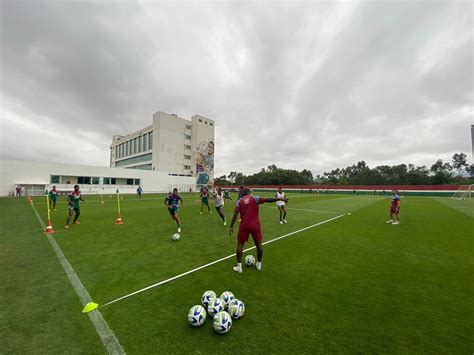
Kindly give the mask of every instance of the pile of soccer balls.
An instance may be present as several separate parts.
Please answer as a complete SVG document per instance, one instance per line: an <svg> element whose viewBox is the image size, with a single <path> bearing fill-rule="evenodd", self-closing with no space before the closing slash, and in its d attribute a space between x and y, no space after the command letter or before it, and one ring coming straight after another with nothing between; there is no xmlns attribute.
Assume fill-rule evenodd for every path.
<svg viewBox="0 0 474 355"><path fill-rule="evenodd" d="M214 291L208 290L202 296L201 301L202 305L194 305L189 311L188 316L188 320L191 325L195 327L201 326L206 321L207 314L211 317L213 317L213 326L216 332L220 334L225 334L232 328L232 319L236 320L242 317L245 312L245 306L243 302L235 298L234 294L232 292L228 291L223 292L219 298Z"/></svg>

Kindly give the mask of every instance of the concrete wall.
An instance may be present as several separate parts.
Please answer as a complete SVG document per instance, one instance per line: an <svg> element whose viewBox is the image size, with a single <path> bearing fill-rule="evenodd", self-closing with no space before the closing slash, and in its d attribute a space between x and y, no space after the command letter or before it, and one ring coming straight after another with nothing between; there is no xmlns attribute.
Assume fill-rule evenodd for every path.
<svg viewBox="0 0 474 355"><path fill-rule="evenodd" d="M125 185L127 178L140 179L140 183L145 193L150 192L168 192L171 186L176 186L186 191L195 184L195 177L168 176L168 173L153 171L117 168L77 165L59 164L29 161L7 160L0 160L0 196L7 196L14 191L16 184L35 186L35 194L40 193L51 186L51 175L56 175L67 177L60 183L53 184L60 190L72 190L72 185L77 182L77 176L96 177L100 177L100 184L96 185L81 185L81 190L84 194L107 193L114 193L118 187L121 193L135 193L137 186L133 185ZM117 185L103 185L103 177L112 177L117 178ZM69 178L70 184L63 183Z"/></svg>

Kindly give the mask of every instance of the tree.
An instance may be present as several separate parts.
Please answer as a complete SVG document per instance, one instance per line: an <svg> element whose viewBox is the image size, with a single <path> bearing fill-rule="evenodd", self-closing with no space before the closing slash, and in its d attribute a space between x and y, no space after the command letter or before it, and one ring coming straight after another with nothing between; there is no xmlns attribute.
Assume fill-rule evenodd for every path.
<svg viewBox="0 0 474 355"><path fill-rule="evenodd" d="M467 156L466 154L461 152L462 153L455 153L452 158L452 168L458 172L458 174L460 174L464 171L466 171L469 166L467 163Z"/></svg>

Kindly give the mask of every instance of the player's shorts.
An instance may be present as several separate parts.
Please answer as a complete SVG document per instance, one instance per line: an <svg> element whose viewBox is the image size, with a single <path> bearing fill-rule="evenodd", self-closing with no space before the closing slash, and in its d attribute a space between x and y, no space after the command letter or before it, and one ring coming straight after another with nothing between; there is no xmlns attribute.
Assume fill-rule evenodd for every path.
<svg viewBox="0 0 474 355"><path fill-rule="evenodd" d="M218 205L220 206L216 205L215 208L218 212L219 211L221 207L222 208L225 206L223 205Z"/></svg>
<svg viewBox="0 0 474 355"><path fill-rule="evenodd" d="M168 210L170 214L172 217L179 213L179 208L177 207L171 207L173 208L168 208Z"/></svg>
<svg viewBox="0 0 474 355"><path fill-rule="evenodd" d="M285 203L282 201L278 201L276 204L278 208L280 208L285 207Z"/></svg>
<svg viewBox="0 0 474 355"><path fill-rule="evenodd" d="M77 213L80 212L80 207L76 207L69 205L69 210L73 211L71 210L73 210Z"/></svg>
<svg viewBox="0 0 474 355"><path fill-rule="evenodd" d="M207 205L208 205L208 197L202 197L201 199L201 203Z"/></svg>
<svg viewBox="0 0 474 355"><path fill-rule="evenodd" d="M238 235L238 241L242 243L248 241L250 235L252 235L254 242L258 242L262 240L262 234L260 226L256 227L250 228L239 228Z"/></svg>
<svg viewBox="0 0 474 355"><path fill-rule="evenodd" d="M57 197L50 197L50 199L49 197L50 201L55 202L57 202Z"/></svg>
<svg viewBox="0 0 474 355"><path fill-rule="evenodd" d="M399 214L399 212L400 208L398 206L398 208L395 206L391 206L390 209L390 213L393 214Z"/></svg>

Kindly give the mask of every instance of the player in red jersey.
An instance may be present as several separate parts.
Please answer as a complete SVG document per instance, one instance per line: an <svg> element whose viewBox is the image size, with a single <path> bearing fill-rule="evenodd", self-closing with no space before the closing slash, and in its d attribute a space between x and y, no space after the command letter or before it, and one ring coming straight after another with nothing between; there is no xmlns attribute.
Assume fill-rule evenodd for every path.
<svg viewBox="0 0 474 355"><path fill-rule="evenodd" d="M400 224L399 220L400 202L400 197L398 193L398 191L394 190L392 192L392 196L390 210L390 219L385 222L388 224L392 224L396 225Z"/></svg>
<svg viewBox="0 0 474 355"><path fill-rule="evenodd" d="M237 262L237 266L233 268L237 273L242 273L242 257L244 245L248 240L251 234L257 249L257 262L256 264L257 270L261 270L262 266L263 249L262 242L262 236L259 218L259 205L268 202L272 202L281 201L288 202L288 198L266 198L252 195L249 188L246 187L241 190L239 199L236 204L233 217L230 226L229 235L232 236L233 232L233 227L240 213L241 221L239 228L237 240L237 248L236 252Z"/></svg>

